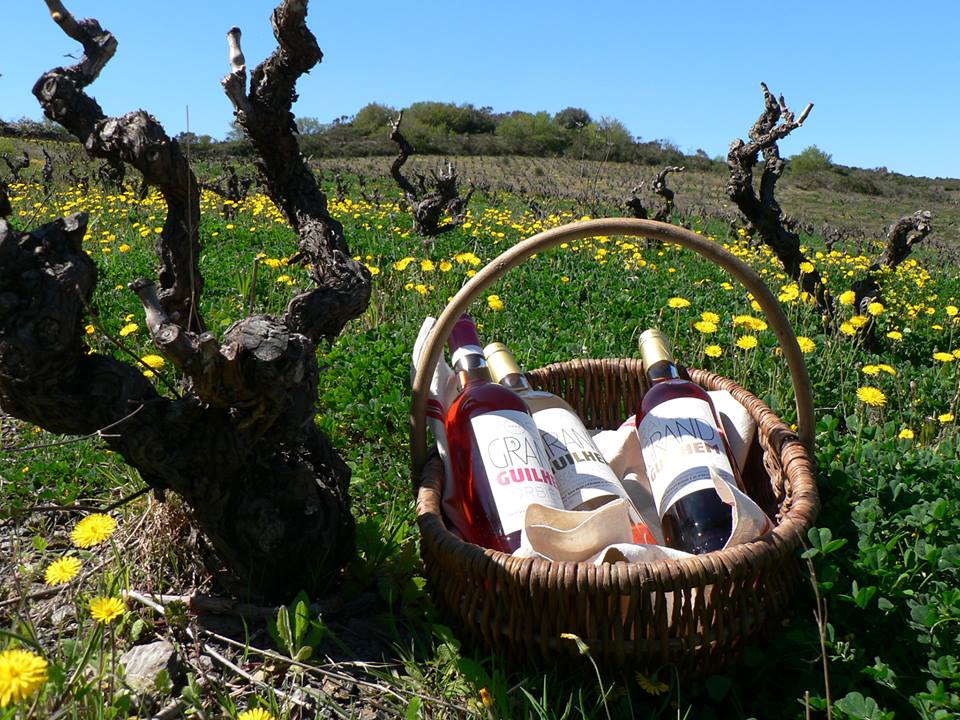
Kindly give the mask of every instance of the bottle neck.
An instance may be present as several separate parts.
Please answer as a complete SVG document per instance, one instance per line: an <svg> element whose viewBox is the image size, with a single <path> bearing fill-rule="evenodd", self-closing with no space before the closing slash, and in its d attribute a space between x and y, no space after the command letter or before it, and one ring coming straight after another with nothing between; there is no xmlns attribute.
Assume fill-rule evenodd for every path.
<svg viewBox="0 0 960 720"><path fill-rule="evenodd" d="M650 328L642 333L640 337L639 346L643 366L646 377L651 385L668 380L679 379L681 376L675 363L673 353L668 340L661 331L655 328Z"/></svg>
<svg viewBox="0 0 960 720"><path fill-rule="evenodd" d="M476 382L493 382L482 351L478 346L464 346L457 349L452 360L453 369L457 376L458 382L461 389L468 384Z"/></svg>
<svg viewBox="0 0 960 720"><path fill-rule="evenodd" d="M515 373L510 373L504 376L499 380L499 384L508 388L519 394L524 394L532 390L530 383L522 373L517 372Z"/></svg>
<svg viewBox="0 0 960 720"><path fill-rule="evenodd" d="M663 359L646 368L646 376L651 385L668 380L679 379L681 376L677 367L672 361Z"/></svg>

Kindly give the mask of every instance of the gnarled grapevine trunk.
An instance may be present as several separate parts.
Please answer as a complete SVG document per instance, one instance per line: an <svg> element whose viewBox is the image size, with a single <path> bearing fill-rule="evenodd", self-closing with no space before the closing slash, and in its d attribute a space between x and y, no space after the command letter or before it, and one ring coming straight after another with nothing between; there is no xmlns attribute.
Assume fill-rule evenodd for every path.
<svg viewBox="0 0 960 720"><path fill-rule="evenodd" d="M675 193L667 184L667 177L670 172L681 172L685 171L685 167L671 166L667 166L660 171L652 186L652 191L663 199L663 203L656 211L653 219L663 222L669 222L674 209L674 203Z"/></svg>
<svg viewBox="0 0 960 720"><path fill-rule="evenodd" d="M432 180L428 189L426 176L415 172L416 186L403 174L402 167L414 152L414 148L400 131L402 110L392 126L390 137L399 147L399 154L390 167L391 175L400 188L411 211L415 232L426 238L432 238L456 228L464 222L469 202L476 188L472 184L466 194L461 197L457 173L452 163L448 163L445 169L439 173L431 170ZM449 215L449 221L443 221Z"/></svg>
<svg viewBox="0 0 960 720"><path fill-rule="evenodd" d="M855 292L854 304L859 314L867 317L867 323L859 328L859 334L867 348L877 351L881 349L875 333L876 325L873 315L869 311L869 305L873 302L883 303L882 287L883 269L895 270L912 252L913 247L923 241L933 229L933 217L931 211L917 211L911 215L903 216L889 227L882 257L868 268L866 275L854 282L851 289Z"/></svg>
<svg viewBox="0 0 960 720"><path fill-rule="evenodd" d="M272 16L279 48L254 72L252 93L241 101L236 115L261 155L260 168L272 197L300 238L298 259L306 265L317 287L294 298L282 318L255 314L233 324L219 340L207 330L198 309L203 284L199 266L199 186L178 145L144 110L109 119L86 90L116 51L116 39L93 19L77 21L58 0L45 0L56 23L85 49L79 64L46 72L33 89L46 114L78 137L92 156L135 166L165 197L168 212L156 248L160 264L157 281L141 278L130 284L141 299L154 346L182 374L181 395L161 394L134 365L89 350L84 340L97 269L81 247L88 220L84 213L66 217L25 234L0 219L0 406L6 412L57 433L86 434L115 423L105 440L158 492L172 490L184 498L242 593L276 599L300 589L319 590L335 584L340 570L354 553L354 522L349 509L349 469L315 425L318 371L315 342L338 335L347 321L363 312L370 298L370 273L351 259L341 226L327 214L326 200L300 156L290 110L296 79L321 59L320 51L305 24L306 0L284 0ZM240 73L237 63L226 82L232 100Z"/></svg>
<svg viewBox="0 0 960 720"><path fill-rule="evenodd" d="M775 197L776 184L784 171L786 163L780 156L778 142L803 124L813 106L810 102L797 118L788 107L782 96L778 99L761 83L766 107L749 131L749 143L737 138L731 143L727 157L729 176L727 193L764 243L776 254L787 274L816 299L818 306L825 315L832 313L832 301L818 270L803 271L809 261L801 251L799 235L788 227L781 207ZM753 170L762 152L764 160L758 195L753 186Z"/></svg>

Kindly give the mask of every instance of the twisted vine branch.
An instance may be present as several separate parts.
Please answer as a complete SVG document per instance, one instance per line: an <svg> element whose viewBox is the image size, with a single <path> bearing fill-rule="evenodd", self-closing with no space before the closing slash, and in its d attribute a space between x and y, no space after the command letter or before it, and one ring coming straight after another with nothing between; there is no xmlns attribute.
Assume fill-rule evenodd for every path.
<svg viewBox="0 0 960 720"><path fill-rule="evenodd" d="M297 97L295 86L297 79L321 61L323 56L314 36L306 26L307 0L285 0L273 11L272 24L278 46L270 56L253 70L248 91L246 62L241 46L241 30L235 26L227 33L231 70L221 83L234 108L236 120L257 151L257 166L269 194L299 238L299 251L292 260L306 266L317 287L292 299L282 322L291 330L315 340L335 337L349 320L360 315L368 305L372 278L364 265L351 259L341 224L328 213L326 198L299 149L292 106Z"/></svg>
<svg viewBox="0 0 960 720"><path fill-rule="evenodd" d="M45 0L53 19L67 35L83 46L84 54L78 63L69 67L58 67L44 74L32 89L48 118L61 124L81 141L90 156L104 159L114 166L127 162L139 170L146 181L160 190L167 204L167 214L156 248L160 261L158 298L165 312L182 328L202 332L204 325L198 310L203 281L199 268L200 247L199 234L199 186L177 142L169 138L157 120L141 109L116 118L107 118L95 99L86 94L85 88L94 82L116 51L117 40L94 19L76 20L59 0Z"/></svg>
<svg viewBox="0 0 960 720"><path fill-rule="evenodd" d="M416 186L403 174L402 167L414 152L414 148L399 130L403 115L402 110L392 125L390 137L399 147L398 155L391 164L391 175L400 188L411 210L415 233L425 237L434 237L454 229L464 222L469 201L476 188L472 183L466 195L461 197L458 178L454 165L448 162L445 169L439 173L431 170L432 179L431 188L427 187L426 177L420 173L415 174ZM445 216L451 217L448 221L443 222Z"/></svg>
<svg viewBox="0 0 960 720"><path fill-rule="evenodd" d="M748 132L749 142L737 138L731 143L727 158L729 171L728 194L765 244L769 246L777 256L787 273L802 289L815 297L821 311L829 315L832 311L832 301L819 273L815 268L807 273L800 268L808 262L800 248L799 235L788 228L784 221L783 212L775 197L776 184L785 170L785 161L780 157L778 142L804 123L813 106L810 102L798 117L788 107L783 97L775 98L766 85L761 83L766 108ZM762 152L764 161L758 194L754 188L753 171Z"/></svg>

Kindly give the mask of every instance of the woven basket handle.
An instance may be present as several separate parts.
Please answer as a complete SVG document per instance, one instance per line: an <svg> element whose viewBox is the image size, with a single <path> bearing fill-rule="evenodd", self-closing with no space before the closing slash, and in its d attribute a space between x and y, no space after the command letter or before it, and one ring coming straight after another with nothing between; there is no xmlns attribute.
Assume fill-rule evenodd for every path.
<svg viewBox="0 0 960 720"><path fill-rule="evenodd" d="M427 457L426 428L426 402L430 382L448 337L456 321L482 293L508 271L533 255L565 242L600 236L628 236L643 237L679 244L718 264L737 280L754 296L772 327L790 369L797 410L798 437L809 451L813 452L814 411L809 376L794 332L778 301L764 283L759 275L719 244L684 228L656 221L627 218L612 218L577 222L544 231L520 242L504 252L479 271L459 290L440 315L421 356L412 388L411 421L411 453L413 480L417 484Z"/></svg>

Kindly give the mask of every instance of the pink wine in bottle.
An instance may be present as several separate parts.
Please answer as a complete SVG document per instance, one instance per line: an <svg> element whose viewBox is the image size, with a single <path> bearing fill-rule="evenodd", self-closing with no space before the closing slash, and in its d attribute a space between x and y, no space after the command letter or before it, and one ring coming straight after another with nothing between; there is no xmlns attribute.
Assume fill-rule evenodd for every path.
<svg viewBox="0 0 960 720"><path fill-rule="evenodd" d="M456 323L449 339L453 367L462 390L449 409L445 421L454 485L453 497L462 509L468 527L460 528L464 540L512 554L520 545L526 507L534 502L560 509L563 504L546 451L527 405L515 392L492 381L474 322L465 314Z"/></svg>

